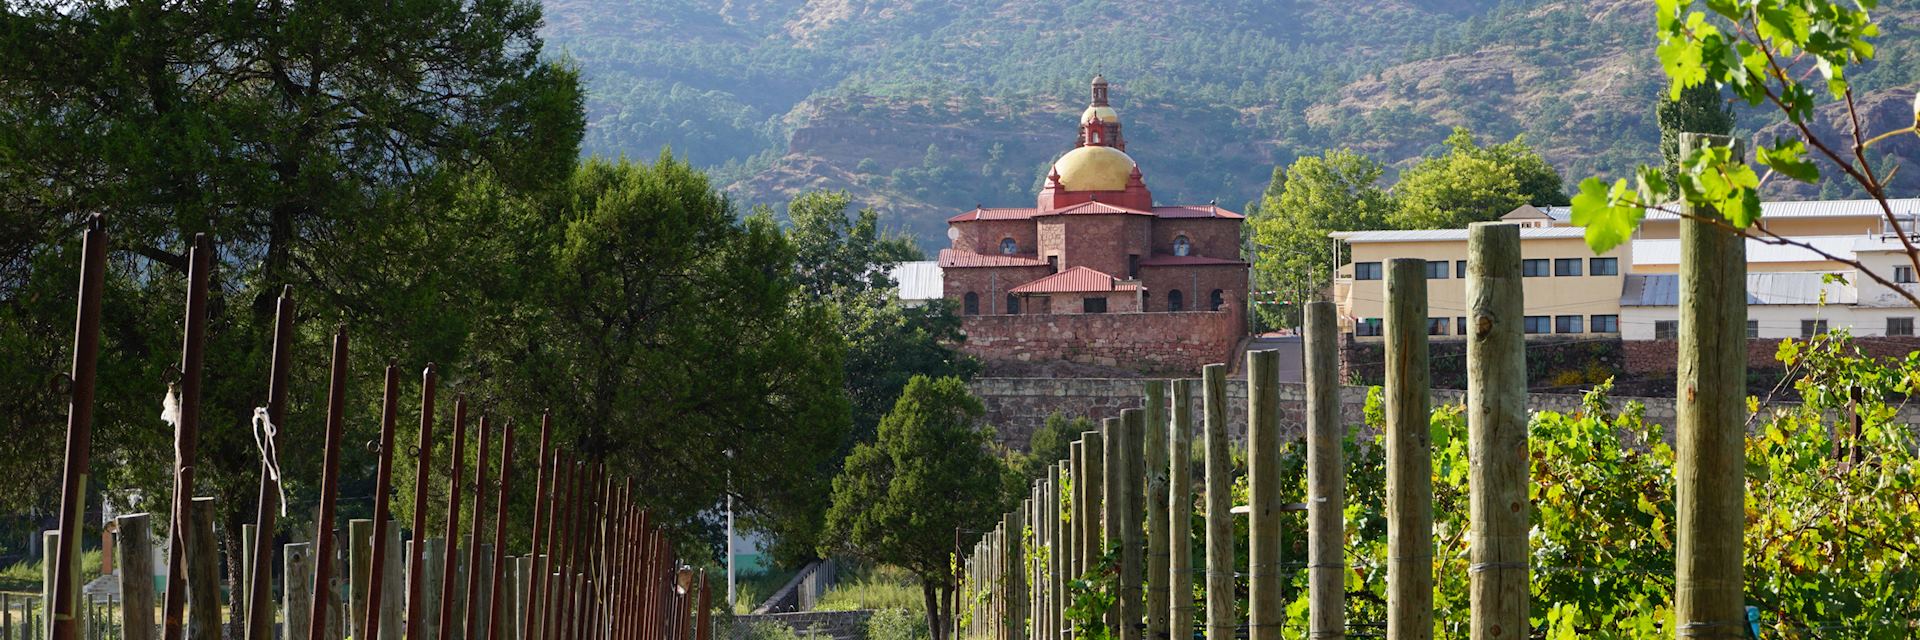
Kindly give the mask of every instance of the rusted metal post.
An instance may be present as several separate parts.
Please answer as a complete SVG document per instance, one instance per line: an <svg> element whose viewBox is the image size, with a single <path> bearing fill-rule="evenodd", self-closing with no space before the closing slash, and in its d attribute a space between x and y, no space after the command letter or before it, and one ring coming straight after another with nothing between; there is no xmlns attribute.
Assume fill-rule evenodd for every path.
<svg viewBox="0 0 1920 640"><path fill-rule="evenodd" d="M449 494L444 537L445 543L443 567L440 577L444 584L439 598L438 627L438 640L453 640L458 622L453 618L456 599L456 585L460 582L457 571L459 552L459 524L465 439L466 403L465 394L456 396L454 414L452 444L450 451L450 472L448 478Z"/></svg>
<svg viewBox="0 0 1920 640"><path fill-rule="evenodd" d="M1388 590L1387 635L1398 640L1427 640L1433 636L1432 521L1430 375L1429 346L1427 332L1428 300L1424 258L1397 258L1388 261L1385 284L1388 308L1385 320L1385 400L1387 475Z"/></svg>
<svg viewBox="0 0 1920 640"><path fill-rule="evenodd" d="M424 634L428 609L424 605L423 583L426 563L424 542L427 538L428 486L432 461L433 433L437 380L434 364L429 363L422 372L420 419L415 456L415 472L411 542L408 546L406 610L406 637L410 640L433 640Z"/></svg>
<svg viewBox="0 0 1920 640"><path fill-rule="evenodd" d="M700 574L699 586L700 594L698 608L698 626L695 640L711 640L711 599L706 571L702 570Z"/></svg>
<svg viewBox="0 0 1920 640"><path fill-rule="evenodd" d="M207 234L197 233L190 251L187 296L183 335L183 343L174 438L176 456L169 531L167 570L162 619L162 640L182 640L187 599L186 588L186 537L190 532L186 507L193 495L201 409L201 393L206 327L206 302L210 285L212 246Z"/></svg>
<svg viewBox="0 0 1920 640"><path fill-rule="evenodd" d="M492 568L486 638L493 640L512 640L503 634L502 615L501 610L506 599L503 590L503 572L506 566L507 526L507 511L510 495L514 445L512 420L508 420L503 426L497 502L495 511L494 554Z"/></svg>
<svg viewBox="0 0 1920 640"><path fill-rule="evenodd" d="M540 590L542 599L540 607L540 628L539 635L542 640L551 640L556 637L557 601L554 594L557 587L562 563L559 554L564 552L563 542L556 533L564 533L558 523L564 517L571 488L571 465L562 463L561 457L555 451L553 458L555 480L553 488L554 495L547 509L550 514L546 521L545 550L546 559L540 579L543 584Z"/></svg>
<svg viewBox="0 0 1920 640"><path fill-rule="evenodd" d="M1467 297L1470 327L1467 356L1470 475L1470 517L1471 545L1470 628L1472 640L1503 640L1529 636L1529 550L1528 445L1526 399L1525 343L1521 324L1524 316L1519 227L1512 224L1476 223L1469 226Z"/></svg>
<svg viewBox="0 0 1920 640"><path fill-rule="evenodd" d="M478 453L475 461L473 510L470 526L473 541L469 549L465 590L466 595L463 638L467 640L480 640L484 631L481 607L476 604L480 602L483 587L488 586L482 582L482 534L486 509L485 500L488 472L487 455L491 439L490 416L483 412L478 425Z"/></svg>
<svg viewBox="0 0 1920 640"><path fill-rule="evenodd" d="M360 639L379 640L382 631L380 623L384 604L387 555L390 551L388 538L393 448L399 398L399 367L390 363L385 369L381 423L377 457L374 497L373 525L367 594L363 603L370 605L361 618Z"/></svg>
<svg viewBox="0 0 1920 640"><path fill-rule="evenodd" d="M249 616L245 633L246 640L272 640L271 588L273 573L274 549L282 488L274 433L287 424L285 405L291 361L291 345L294 329L294 307L289 288L284 288L276 304L276 324L273 338L265 434L260 435L264 446L257 510L256 545L243 551L251 555L254 572L249 579L248 594L245 610L269 612L260 616ZM324 494L329 509L333 494ZM323 478L323 485L335 479ZM338 473L337 466L329 468Z"/></svg>
<svg viewBox="0 0 1920 640"><path fill-rule="evenodd" d="M334 535L335 499L338 490L337 479L341 441L343 436L345 392L348 381L348 339L346 330L342 327L337 329L334 336L326 425L320 500L315 532L316 548L315 593L309 616L310 628L308 635L309 640L327 640L328 594L336 553L334 549Z"/></svg>
<svg viewBox="0 0 1920 640"><path fill-rule="evenodd" d="M47 556L58 558L52 572L51 640L76 640L79 632L78 606L80 577L76 569L79 561L87 481L90 472L91 438L101 315L101 299L107 262L107 237L102 216L94 214L89 220L83 239L81 281L79 286L73 362L70 376L69 411L63 474L59 549L48 551Z"/></svg>
<svg viewBox="0 0 1920 640"><path fill-rule="evenodd" d="M1335 344L1338 330L1333 302L1317 301L1306 305L1304 347L1305 380L1307 389L1308 525L1309 638L1345 638L1345 623L1344 496L1345 484L1343 446L1344 430L1340 415L1338 360Z"/></svg>
<svg viewBox="0 0 1920 640"><path fill-rule="evenodd" d="M550 446L552 416L550 410L542 414L537 457L535 461L536 475L534 517L530 531L531 537L529 552L532 573L527 584L525 619L524 623L526 640L539 640L543 637L537 621L542 610L540 596L543 587L545 571L543 536L547 536L546 527L551 518L552 502L550 494L554 468L557 464Z"/></svg>

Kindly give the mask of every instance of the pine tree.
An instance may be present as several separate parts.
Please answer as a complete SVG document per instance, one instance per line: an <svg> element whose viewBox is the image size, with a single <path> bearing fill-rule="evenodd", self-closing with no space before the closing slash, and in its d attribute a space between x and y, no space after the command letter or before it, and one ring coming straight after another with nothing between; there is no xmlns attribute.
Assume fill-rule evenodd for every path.
<svg viewBox="0 0 1920 640"><path fill-rule="evenodd" d="M1722 98L1718 86L1711 83L1702 83L1682 90L1678 100L1661 100L1656 109L1656 118L1660 131L1660 144L1666 178L1670 181L1676 176L1680 161L1679 139L1682 132L1729 135L1735 126L1734 112L1730 104Z"/></svg>

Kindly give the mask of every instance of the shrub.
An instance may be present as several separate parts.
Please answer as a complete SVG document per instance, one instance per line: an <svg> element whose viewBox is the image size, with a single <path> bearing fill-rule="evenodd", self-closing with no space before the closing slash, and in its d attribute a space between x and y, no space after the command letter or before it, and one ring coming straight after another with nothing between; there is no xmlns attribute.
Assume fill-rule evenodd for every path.
<svg viewBox="0 0 1920 640"><path fill-rule="evenodd" d="M931 637L927 622L924 614L905 609L889 608L876 611L867 624L867 636L869 640L925 640Z"/></svg>

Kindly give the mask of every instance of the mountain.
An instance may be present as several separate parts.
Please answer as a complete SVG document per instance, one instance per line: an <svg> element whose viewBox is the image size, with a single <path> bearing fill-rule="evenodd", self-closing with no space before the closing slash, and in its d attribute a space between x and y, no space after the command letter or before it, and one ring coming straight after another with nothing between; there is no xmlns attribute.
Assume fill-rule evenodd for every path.
<svg viewBox="0 0 1920 640"><path fill-rule="evenodd" d="M589 87L587 154L651 158L665 148L706 167L743 203L778 205L802 190L843 188L929 248L944 243L944 218L978 204L1016 206L1030 202L1051 160L1072 147L1075 119L1086 103L1088 78L1098 71L1110 79L1132 153L1159 199L1169 202L1219 202L1236 208L1258 197L1275 166L1329 147L1351 147L1400 167L1433 150L1455 125L1501 141L1522 134L1572 181L1596 173L1617 174L1658 157L1652 106L1665 85L1653 53L1651 3L1643 0L1367 0L1252 0L1121 2L1086 0L547 0L547 46L580 66ZM1906 104L1920 75L1911 7L1890 7L1882 13L1881 63L1854 75L1865 102L1880 106ZM1742 109L1742 131L1779 132L1771 111ZM1844 185L1780 185L1781 196L1850 195ZM1896 159L1920 154L1920 144L1890 147Z"/></svg>

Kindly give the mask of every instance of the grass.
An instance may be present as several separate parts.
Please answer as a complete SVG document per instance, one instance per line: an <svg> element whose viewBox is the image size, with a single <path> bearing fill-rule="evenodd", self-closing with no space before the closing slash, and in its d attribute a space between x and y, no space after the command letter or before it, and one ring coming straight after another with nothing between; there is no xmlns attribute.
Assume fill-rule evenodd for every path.
<svg viewBox="0 0 1920 640"><path fill-rule="evenodd" d="M769 571L755 575L739 575L736 583L737 599L735 606L735 614L748 614L762 602L798 574L799 568L789 570Z"/></svg>
<svg viewBox="0 0 1920 640"><path fill-rule="evenodd" d="M864 567L848 567L842 570L841 580L821 597L815 610L899 609L923 613L925 609L924 597L919 580L904 569L890 566Z"/></svg>
<svg viewBox="0 0 1920 640"><path fill-rule="evenodd" d="M36 559L21 561L0 570L0 591L24 593L39 595L42 591L42 562ZM81 585L101 576L101 552L97 549L82 551L81 564Z"/></svg>

